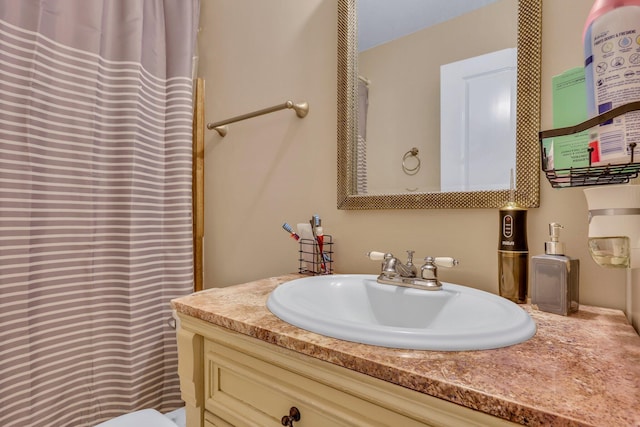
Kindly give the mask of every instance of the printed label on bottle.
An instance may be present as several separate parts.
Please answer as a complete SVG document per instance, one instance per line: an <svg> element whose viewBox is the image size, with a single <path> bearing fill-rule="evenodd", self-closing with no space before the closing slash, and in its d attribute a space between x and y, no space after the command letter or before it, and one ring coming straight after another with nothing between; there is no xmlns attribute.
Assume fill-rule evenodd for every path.
<svg viewBox="0 0 640 427"><path fill-rule="evenodd" d="M586 59L585 64L586 76L588 80L589 115L594 116L630 102L640 100L640 6L625 6L608 12L595 20L586 35L585 44ZM635 111L616 118L600 126L590 142L597 150L597 161L609 163L624 163L630 161L630 154L628 144L634 142L640 144L640 111Z"/></svg>

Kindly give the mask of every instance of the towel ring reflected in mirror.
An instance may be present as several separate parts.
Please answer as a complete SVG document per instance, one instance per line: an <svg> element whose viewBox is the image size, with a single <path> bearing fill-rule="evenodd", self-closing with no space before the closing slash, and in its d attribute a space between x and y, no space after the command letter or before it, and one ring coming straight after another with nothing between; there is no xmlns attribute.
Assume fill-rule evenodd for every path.
<svg viewBox="0 0 640 427"><path fill-rule="evenodd" d="M417 147L413 147L413 148L405 153L402 160L402 169L405 174L410 175L414 175L418 173L420 169L421 163L419 156L418 158L419 150ZM413 167L409 167L411 163L414 163Z"/></svg>

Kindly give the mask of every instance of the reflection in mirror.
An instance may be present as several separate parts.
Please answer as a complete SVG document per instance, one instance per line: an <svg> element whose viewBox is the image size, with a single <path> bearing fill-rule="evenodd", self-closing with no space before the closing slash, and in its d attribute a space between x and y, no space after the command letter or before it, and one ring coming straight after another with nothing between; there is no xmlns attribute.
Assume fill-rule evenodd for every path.
<svg viewBox="0 0 640 427"><path fill-rule="evenodd" d="M501 0L457 18L455 23L443 23L382 44L358 53L356 0L339 0L338 93L338 207L344 209L498 207L508 199L509 170L516 164L516 201L527 207L537 206L539 195L538 179L539 161L538 156L541 0ZM492 81L478 85L478 91L492 87L476 99L494 97L494 105L500 105L505 114L517 114L517 124L507 119L506 130L497 136L489 136L480 128L459 137L467 142L452 143L450 136L440 144L440 84L428 86L428 82L440 81L440 64L457 62L461 59L510 50L516 39L518 47L517 98L517 113L508 93L500 98L494 83L506 84L506 89L515 92L515 71L501 65ZM484 22L484 28L467 34L481 34L474 39L487 39L486 45L461 41L460 35L472 26L469 22ZM475 185L482 180L476 171L488 164L486 170L505 176L480 188ZM445 154L454 150L453 159L475 152L472 158L480 161L473 163L445 160L441 169L441 148ZM442 120L449 119L451 129L468 128L468 123L452 121L448 113ZM487 18L500 15L505 25L487 25ZM484 150L469 151L469 141L475 139ZM507 149L489 145L511 138ZM507 160L502 167L496 164L497 151ZM439 192L443 179L455 182L446 186L448 192ZM444 106L455 111L465 111L468 106ZM453 26L455 36L446 36L442 31ZM426 36L438 32L434 42ZM509 135L517 134L517 142ZM453 46L443 40L453 40ZM444 97L451 100L459 96Z"/></svg>
<svg viewBox="0 0 640 427"><path fill-rule="evenodd" d="M357 0L359 99L366 96L366 100L358 105L358 141L366 147L366 164L358 165L360 175L367 176L367 193L400 193L408 191L457 191L492 189L509 189L509 171L515 168L515 119L517 16L517 2L513 0L495 0L484 6L479 2L439 1L435 11L433 1L391 3L385 0ZM411 176L403 171L400 160L409 149L414 146L420 150L421 168ZM375 14L384 5L390 8L383 22L377 19L383 13ZM446 18L430 26L431 21L441 14ZM366 95L359 93L364 88Z"/></svg>

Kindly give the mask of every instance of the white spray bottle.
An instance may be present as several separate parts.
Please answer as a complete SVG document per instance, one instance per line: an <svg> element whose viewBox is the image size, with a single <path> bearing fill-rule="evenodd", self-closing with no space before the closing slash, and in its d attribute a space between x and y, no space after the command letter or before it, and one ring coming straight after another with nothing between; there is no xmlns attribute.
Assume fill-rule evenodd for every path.
<svg viewBox="0 0 640 427"><path fill-rule="evenodd" d="M586 21L583 37L585 60L585 69L588 115L592 117L633 101L640 101L640 0L596 0ZM594 149L591 160L594 165L610 163L626 163L630 161L630 143L636 143L640 151L640 111L632 111L616 118L598 127L590 136L590 144Z"/></svg>

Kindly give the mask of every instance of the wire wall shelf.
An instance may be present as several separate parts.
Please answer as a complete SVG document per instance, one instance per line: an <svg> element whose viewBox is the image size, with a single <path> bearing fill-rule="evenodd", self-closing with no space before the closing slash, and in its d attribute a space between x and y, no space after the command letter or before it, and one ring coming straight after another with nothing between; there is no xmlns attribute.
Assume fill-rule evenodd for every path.
<svg viewBox="0 0 640 427"><path fill-rule="evenodd" d="M543 170L546 176L553 188L560 188L573 187L628 183L632 179L638 177L640 170L640 163L627 163L627 164L586 167L578 168L559 169Z"/></svg>
<svg viewBox="0 0 640 427"><path fill-rule="evenodd" d="M635 142L628 143L626 151L630 161L623 163L599 164L593 165L592 158L594 154L594 147L588 147L585 157L588 161L588 166L580 167L558 168L548 167L552 163L553 154L546 153L545 140L550 140L556 137L563 137L580 133L595 128L612 120L617 117L632 111L640 110L640 100L617 107L577 125L568 127L539 132L541 162L542 170L553 188L561 188L617 184L624 184L639 176L640 170L640 162L636 162L634 158L639 154Z"/></svg>

